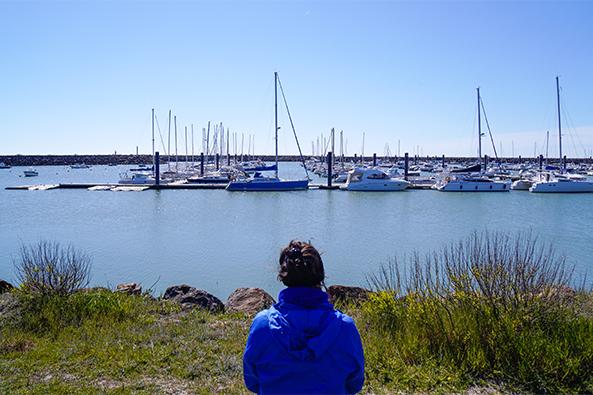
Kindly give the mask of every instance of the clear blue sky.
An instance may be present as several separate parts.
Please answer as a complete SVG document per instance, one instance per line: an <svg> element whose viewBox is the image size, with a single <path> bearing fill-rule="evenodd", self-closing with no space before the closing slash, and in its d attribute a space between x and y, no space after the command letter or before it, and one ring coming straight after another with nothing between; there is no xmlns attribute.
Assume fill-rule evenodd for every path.
<svg viewBox="0 0 593 395"><path fill-rule="evenodd" d="M593 151L593 2L424 2L228 2L14 2L0 1L0 154L55 153L132 153L138 145L141 152L151 152L150 113L154 107L164 134L168 109L178 116L178 129L194 123L196 146L208 121L221 122L233 132L255 135L256 152L273 152L273 71L280 74L304 153L311 154L311 141L335 127L348 137L348 153L361 152L362 132L366 133L365 153L383 154L386 142L395 154L400 139L402 153L476 155L476 89L479 85L496 143L505 155L533 155L535 142L542 152L547 129L551 131L550 152L557 154L555 75L560 75L566 119L565 147L571 156ZM297 152L284 111L281 115L280 153ZM485 154L492 151L485 139Z"/></svg>

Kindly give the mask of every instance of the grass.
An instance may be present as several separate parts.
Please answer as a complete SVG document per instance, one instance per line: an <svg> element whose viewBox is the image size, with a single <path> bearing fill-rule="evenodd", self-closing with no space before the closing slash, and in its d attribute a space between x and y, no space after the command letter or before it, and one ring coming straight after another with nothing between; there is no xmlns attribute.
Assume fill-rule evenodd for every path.
<svg viewBox="0 0 593 395"><path fill-rule="evenodd" d="M540 393L593 393L593 294L583 286L568 288L572 283L571 273L551 249L542 248L529 236L514 237L482 234L426 257L414 256L408 266L408 276L401 275L395 262L369 278L374 291L368 301L337 306L355 318L364 346L366 362L366 381L363 393L433 392L437 393L470 392L476 387L483 392L509 391ZM246 393L242 378L242 355L251 319L243 314L213 314L199 310L183 311L175 304L145 296L131 296L99 289L67 295L33 294L23 290L13 291L8 297L19 299L20 313L0 320L0 393L23 394L93 393L121 394Z"/></svg>

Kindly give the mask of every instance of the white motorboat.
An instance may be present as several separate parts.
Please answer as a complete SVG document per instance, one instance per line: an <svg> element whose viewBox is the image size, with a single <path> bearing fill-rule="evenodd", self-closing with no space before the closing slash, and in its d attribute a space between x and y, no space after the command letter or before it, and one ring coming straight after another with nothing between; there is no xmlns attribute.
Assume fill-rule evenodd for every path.
<svg viewBox="0 0 593 395"><path fill-rule="evenodd" d="M39 175L37 171L32 168L23 171L25 177L32 177L37 176Z"/></svg>
<svg viewBox="0 0 593 395"><path fill-rule="evenodd" d="M529 190L532 185L533 185L534 181L530 179L523 178L513 182L511 185L511 189L514 190Z"/></svg>
<svg viewBox="0 0 593 395"><path fill-rule="evenodd" d="M76 163L72 165L70 165L71 170L72 169L86 169L91 167L92 166L82 163Z"/></svg>
<svg viewBox="0 0 593 395"><path fill-rule="evenodd" d="M540 179L534 183L529 189L530 192L539 193L588 193L593 192L593 182L574 179L575 178L564 177L561 175L556 175L552 173L545 173L540 175Z"/></svg>
<svg viewBox="0 0 593 395"><path fill-rule="evenodd" d="M456 176L448 176L436 183L433 188L439 191L446 192L508 192L510 189L510 182L506 181L496 181L486 177L466 175L458 175Z"/></svg>
<svg viewBox="0 0 593 395"><path fill-rule="evenodd" d="M349 172L347 180L342 189L350 191L402 191L410 186L410 182L403 179L392 178L386 173L377 169L373 169L355 168Z"/></svg>
<svg viewBox="0 0 593 395"><path fill-rule="evenodd" d="M130 176L126 173L122 173L120 176L119 184L155 184L155 178L150 175L151 174L145 173L134 173Z"/></svg>

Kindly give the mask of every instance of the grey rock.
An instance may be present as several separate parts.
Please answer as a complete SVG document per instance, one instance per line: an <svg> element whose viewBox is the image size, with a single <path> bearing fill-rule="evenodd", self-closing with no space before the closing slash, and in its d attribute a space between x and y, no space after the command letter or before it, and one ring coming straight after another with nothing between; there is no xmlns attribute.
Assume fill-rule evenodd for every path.
<svg viewBox="0 0 593 395"><path fill-rule="evenodd" d="M0 294L11 291L13 288L14 290L14 286L8 282L1 279L0 280Z"/></svg>
<svg viewBox="0 0 593 395"><path fill-rule="evenodd" d="M339 285L333 285L327 288L327 292L331 303L336 303L337 301L354 303L358 303L367 300L369 296L370 292L369 290L364 288L358 287Z"/></svg>
<svg viewBox="0 0 593 395"><path fill-rule="evenodd" d="M229 296L225 306L227 312L241 312L253 315L262 310L270 307L275 303L274 299L265 291L259 288L238 288Z"/></svg>
<svg viewBox="0 0 593 395"><path fill-rule="evenodd" d="M205 309L211 312L224 312L224 304L216 297L205 291L197 289L186 284L178 285L167 288L162 298L166 300L171 300L180 304L183 309L190 309L196 307Z"/></svg>
<svg viewBox="0 0 593 395"><path fill-rule="evenodd" d="M142 291L142 289L140 285L136 283L130 282L132 283L126 283L118 284L116 287L116 292L124 293L130 295L141 295Z"/></svg>

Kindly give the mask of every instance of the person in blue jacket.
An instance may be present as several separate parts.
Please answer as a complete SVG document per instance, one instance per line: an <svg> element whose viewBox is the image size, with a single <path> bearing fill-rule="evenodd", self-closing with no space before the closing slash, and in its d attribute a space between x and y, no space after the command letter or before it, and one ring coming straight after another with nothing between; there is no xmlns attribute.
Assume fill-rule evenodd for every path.
<svg viewBox="0 0 593 395"><path fill-rule="evenodd" d="M337 310L329 303L327 294L321 289L324 284L325 275L323 263L317 250L310 244L292 240L280 254L278 279L288 287L279 293L278 302L269 309L259 312L252 323L243 358L244 381L250 391L260 394L352 394L360 391L364 382L364 358L361 340L353 319Z"/></svg>

